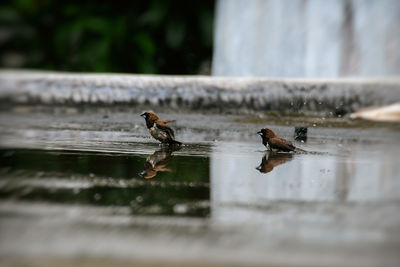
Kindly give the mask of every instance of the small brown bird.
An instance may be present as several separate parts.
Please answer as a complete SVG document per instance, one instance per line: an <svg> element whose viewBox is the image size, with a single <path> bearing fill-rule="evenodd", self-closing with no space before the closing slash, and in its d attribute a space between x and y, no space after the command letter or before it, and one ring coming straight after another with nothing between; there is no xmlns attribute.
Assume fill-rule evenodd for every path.
<svg viewBox="0 0 400 267"><path fill-rule="evenodd" d="M285 163L289 161L293 158L293 154L289 153L274 153L270 151L267 151L263 157L261 162L260 164L256 169L260 171L262 173L266 173L270 172L277 166Z"/></svg>
<svg viewBox="0 0 400 267"><path fill-rule="evenodd" d="M296 148L291 142L284 139L278 136L271 130L267 128L264 128L257 132L262 138L262 141L264 145L268 148L272 150L288 152L292 151L297 152L295 151L302 152L306 152L300 148Z"/></svg>
<svg viewBox="0 0 400 267"><path fill-rule="evenodd" d="M168 168L167 167L172 158L172 154L173 150L169 147L156 151L150 156L146 159L146 162L144 166L144 170L138 174L142 177L148 179L155 177L157 174L157 172L169 172L172 170Z"/></svg>
<svg viewBox="0 0 400 267"><path fill-rule="evenodd" d="M139 116L142 116L146 121L146 125L151 135L157 140L164 144L173 145L182 145L182 143L178 141L175 140L174 131L166 124L172 121L170 120L160 120L158 116L153 112L149 111L150 112L145 112Z"/></svg>

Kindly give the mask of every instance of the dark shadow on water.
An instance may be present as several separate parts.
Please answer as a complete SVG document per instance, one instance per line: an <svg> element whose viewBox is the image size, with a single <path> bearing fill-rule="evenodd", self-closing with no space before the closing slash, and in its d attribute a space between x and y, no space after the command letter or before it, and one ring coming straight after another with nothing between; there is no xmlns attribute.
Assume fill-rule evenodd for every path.
<svg viewBox="0 0 400 267"><path fill-rule="evenodd" d="M1 149L0 154L0 200L31 201L60 204L64 203L80 205L109 206L129 207L132 214L157 215L171 215L205 217L209 215L210 190L209 185L209 158L192 156L171 156L172 151L159 150L148 157L146 162L146 155L130 154L96 153L61 151L53 151L14 149ZM158 179L146 179L137 175L149 164L154 164Z"/></svg>
<svg viewBox="0 0 400 267"><path fill-rule="evenodd" d="M255 168L260 172L263 173L267 173L271 172L274 168L289 161L293 159L293 155L292 153L278 152L266 151L265 155L262 158L262 160L259 166Z"/></svg>

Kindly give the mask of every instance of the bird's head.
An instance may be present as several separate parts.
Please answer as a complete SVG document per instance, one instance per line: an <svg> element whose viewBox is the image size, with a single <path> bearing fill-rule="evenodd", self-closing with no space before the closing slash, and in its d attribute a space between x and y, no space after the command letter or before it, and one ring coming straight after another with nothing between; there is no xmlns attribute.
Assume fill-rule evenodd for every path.
<svg viewBox="0 0 400 267"><path fill-rule="evenodd" d="M156 176L157 172L157 171L151 168L147 168L149 169L146 169L140 172L139 175L140 176L146 179L150 179Z"/></svg>
<svg viewBox="0 0 400 267"><path fill-rule="evenodd" d="M267 128L264 128L257 132L258 136L259 134L264 140L264 138L268 140L269 139L275 137L275 133L271 130Z"/></svg>
<svg viewBox="0 0 400 267"><path fill-rule="evenodd" d="M151 111L147 111L149 112L145 112L140 115L141 116L147 121L152 122L153 122L159 119L157 115L153 112Z"/></svg>

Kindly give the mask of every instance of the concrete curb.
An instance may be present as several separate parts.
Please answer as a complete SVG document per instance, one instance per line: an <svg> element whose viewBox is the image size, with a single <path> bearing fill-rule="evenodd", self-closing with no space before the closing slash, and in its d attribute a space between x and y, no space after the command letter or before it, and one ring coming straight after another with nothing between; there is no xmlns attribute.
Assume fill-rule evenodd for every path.
<svg viewBox="0 0 400 267"><path fill-rule="evenodd" d="M197 110L216 108L221 111L228 110L245 111L272 110L282 112L310 111L315 112L331 112L335 114L344 114L365 107L375 105L385 105L400 101L400 78L348 79L287 79L211 77L205 76L169 76L147 75L105 74L83 74L54 72L9 70L1 70L0 75L0 99L1 103L18 104L69 105L87 104L100 105L125 104L135 107L165 107L173 109L179 109L183 108Z"/></svg>

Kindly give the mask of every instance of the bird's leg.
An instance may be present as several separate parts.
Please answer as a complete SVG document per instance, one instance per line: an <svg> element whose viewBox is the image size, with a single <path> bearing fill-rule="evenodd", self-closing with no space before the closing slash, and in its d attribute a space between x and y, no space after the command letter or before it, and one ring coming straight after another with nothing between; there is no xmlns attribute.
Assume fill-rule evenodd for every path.
<svg viewBox="0 0 400 267"><path fill-rule="evenodd" d="M266 160L268 160L272 152L273 151L269 150L264 154L266 155L264 155Z"/></svg>
<svg viewBox="0 0 400 267"><path fill-rule="evenodd" d="M267 142L266 147L267 151L272 151L272 150L268 143Z"/></svg>

